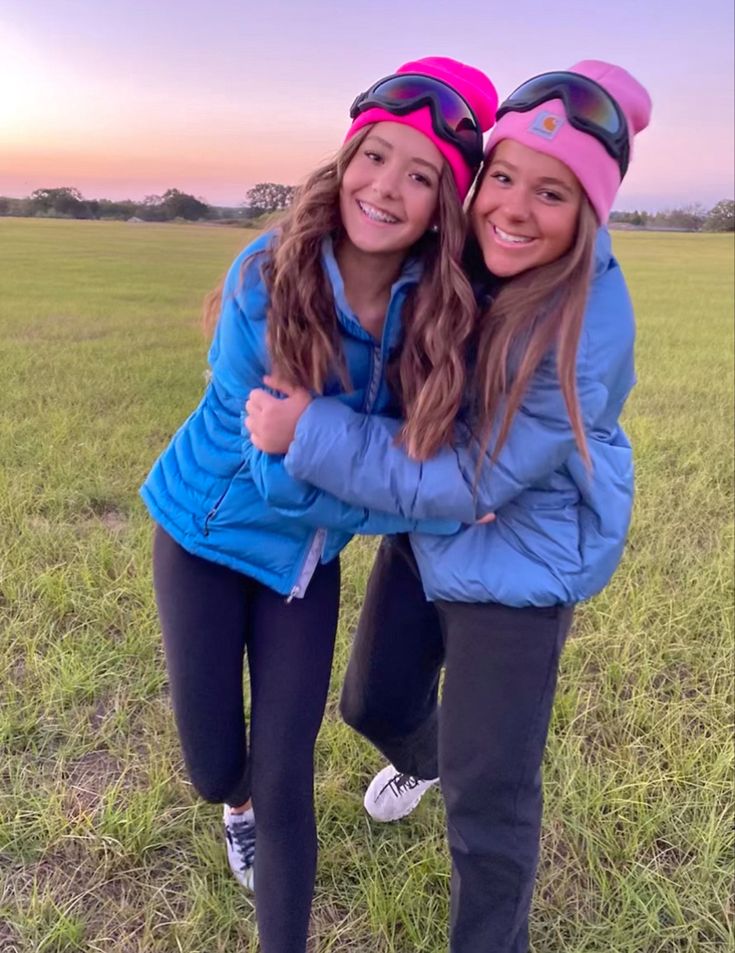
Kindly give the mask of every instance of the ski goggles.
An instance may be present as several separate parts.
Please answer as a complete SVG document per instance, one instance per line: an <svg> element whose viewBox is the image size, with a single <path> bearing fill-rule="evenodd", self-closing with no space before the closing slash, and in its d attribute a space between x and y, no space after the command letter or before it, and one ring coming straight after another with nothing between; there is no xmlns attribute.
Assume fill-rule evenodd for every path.
<svg viewBox="0 0 735 953"><path fill-rule="evenodd" d="M438 136L458 149L473 172L480 166L483 156L483 146L482 131L478 119L466 101L450 86L440 80L420 74L405 73L389 76L378 81L366 91L357 96L350 109L350 118L354 120L362 113L372 108L379 108L395 115L405 115L425 106L429 107L434 131Z"/></svg>
<svg viewBox="0 0 735 953"><path fill-rule="evenodd" d="M621 180L627 172L630 156L630 147L627 123L624 114L617 103L604 88L590 78L574 72L559 71L540 74L521 85L503 102L497 112L497 121L508 112L525 112L555 98L563 102L567 119L572 127L595 137L618 164Z"/></svg>

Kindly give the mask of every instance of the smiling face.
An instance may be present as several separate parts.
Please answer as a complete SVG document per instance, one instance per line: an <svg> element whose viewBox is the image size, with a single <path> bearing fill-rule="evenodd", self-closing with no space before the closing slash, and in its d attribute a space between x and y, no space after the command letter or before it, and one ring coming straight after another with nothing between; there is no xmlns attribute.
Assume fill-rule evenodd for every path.
<svg viewBox="0 0 735 953"><path fill-rule="evenodd" d="M574 242L583 192L576 177L566 165L557 159L527 147L513 140L507 139L501 141L492 153L480 187L470 210L471 225L480 246L487 268L497 277L511 277L557 259L566 253Z"/></svg>
<svg viewBox="0 0 735 953"><path fill-rule="evenodd" d="M372 127L345 171L340 188L340 213L347 240L358 250L370 254L403 256L431 225L437 209L439 186L444 160L435 145L417 129L395 122L379 122Z"/></svg>

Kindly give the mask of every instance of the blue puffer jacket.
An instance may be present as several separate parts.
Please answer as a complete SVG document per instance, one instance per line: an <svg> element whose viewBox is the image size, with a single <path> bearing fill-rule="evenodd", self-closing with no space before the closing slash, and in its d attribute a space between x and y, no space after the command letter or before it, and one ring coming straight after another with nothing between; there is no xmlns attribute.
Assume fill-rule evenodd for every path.
<svg viewBox="0 0 735 953"><path fill-rule="evenodd" d="M258 256L243 269L244 258L265 250L272 235L266 233L248 247L234 262L225 281L222 312L209 354L212 377L198 407L184 423L155 464L140 492L153 518L186 550L249 575L282 594L301 598L318 563L332 560L355 533L380 534L407 531L423 527L434 533L455 532L460 524L452 518L424 522L347 504L291 477L283 468L282 459L256 453L243 426L244 403L253 387L262 387L263 376L271 370L266 345L267 294L262 279ZM408 292L421 277L420 263L408 263L392 289L381 344L374 342L349 307L330 239L325 239L322 258L332 287L347 366L354 389L346 395L336 377L326 388L337 404L355 413L391 412L391 400L383 373L388 355L399 339L402 308ZM288 499L280 511L269 504L268 495L272 489Z"/></svg>
<svg viewBox="0 0 735 953"><path fill-rule="evenodd" d="M617 421L634 382L633 348L635 332L632 308L621 270L611 254L609 234L601 229L597 241L594 277L586 311L577 359L577 389L593 467L589 474L578 453L557 379L554 354L548 354L535 375L496 464L484 466L474 495L477 456L470 445L446 448L428 462L413 462L395 445L396 421L363 416L330 399L315 399L300 420L284 466L292 474L348 501L397 513L409 518L453 517L468 524L488 512L496 512L495 523L469 526L453 537L441 538L417 532L411 539L428 599L501 603L513 606L571 604L592 596L608 582L622 554L632 507L633 475L631 446Z"/></svg>

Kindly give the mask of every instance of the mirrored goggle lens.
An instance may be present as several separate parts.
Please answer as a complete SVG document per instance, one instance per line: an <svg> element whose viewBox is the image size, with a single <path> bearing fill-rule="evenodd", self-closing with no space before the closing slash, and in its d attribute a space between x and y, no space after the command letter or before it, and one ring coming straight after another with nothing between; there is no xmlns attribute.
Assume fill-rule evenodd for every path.
<svg viewBox="0 0 735 953"><path fill-rule="evenodd" d="M446 126L459 139L473 145L481 134L474 115L461 97L445 84L433 81L427 77L406 75L389 78L375 86L369 95L369 100L378 101L388 107L401 108L406 107L424 97L430 98L436 105Z"/></svg>
<svg viewBox="0 0 735 953"><path fill-rule="evenodd" d="M535 78L522 85L509 97L503 105L512 109L522 106L536 105L554 98L561 98L562 91L566 92L567 106L574 118L588 122L613 135L618 134L622 129L620 116L613 100L603 89L582 77L569 73L550 73Z"/></svg>

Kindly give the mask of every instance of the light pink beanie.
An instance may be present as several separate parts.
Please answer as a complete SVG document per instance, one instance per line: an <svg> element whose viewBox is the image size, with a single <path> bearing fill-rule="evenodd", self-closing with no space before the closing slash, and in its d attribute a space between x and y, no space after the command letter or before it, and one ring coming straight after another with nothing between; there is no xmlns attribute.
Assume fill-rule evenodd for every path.
<svg viewBox="0 0 735 953"><path fill-rule="evenodd" d="M558 159L566 164L576 176L586 193L602 225L606 223L621 181L618 164L594 136L576 129L567 120L562 100L556 99L545 102L526 112L512 111L504 114L491 133L486 148L486 156L504 139L510 139ZM632 157L634 136L649 125L652 105L648 92L634 77L621 67L598 60L584 60L571 67L568 71L583 75L595 81L607 91L620 107L627 120Z"/></svg>
<svg viewBox="0 0 735 953"><path fill-rule="evenodd" d="M494 123L498 100L497 93L490 79L481 71L451 58L441 57L427 57L401 65L396 71L397 74L419 74L439 79L454 89L473 110L483 132L487 131ZM369 109L357 116L346 134L345 142L366 125L386 121L409 125L426 135L436 146L449 165L461 200L465 198L477 170L471 169L459 150L436 133L433 128L430 109L426 106L405 115L397 115L378 107Z"/></svg>

